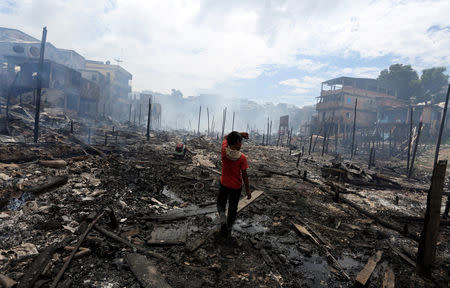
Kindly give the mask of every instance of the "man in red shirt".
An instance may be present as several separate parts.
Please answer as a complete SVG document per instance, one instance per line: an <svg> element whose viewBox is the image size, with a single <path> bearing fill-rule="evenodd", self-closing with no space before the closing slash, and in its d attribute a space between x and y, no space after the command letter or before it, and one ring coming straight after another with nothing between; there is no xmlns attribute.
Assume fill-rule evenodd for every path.
<svg viewBox="0 0 450 288"><path fill-rule="evenodd" d="M249 187L247 171L248 166L246 157L240 150L243 138L248 139L248 133L244 132L241 133L234 131L223 138L221 153L222 165L221 185L219 195L218 194L217 206L221 223L221 234L227 238L231 238L231 229L237 215L238 204L242 188L242 182L244 182L247 198L251 199L251 192ZM228 212L228 219L225 214L226 202L229 201Z"/></svg>

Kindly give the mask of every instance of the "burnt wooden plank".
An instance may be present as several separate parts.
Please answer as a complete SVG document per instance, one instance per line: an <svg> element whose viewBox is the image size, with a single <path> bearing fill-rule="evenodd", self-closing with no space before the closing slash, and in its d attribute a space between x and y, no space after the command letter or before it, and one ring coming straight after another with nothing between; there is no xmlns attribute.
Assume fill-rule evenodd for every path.
<svg viewBox="0 0 450 288"><path fill-rule="evenodd" d="M48 179L45 184L40 184L33 186L25 191L36 195L41 194L51 189L53 189L63 185L67 183L68 179L68 175L65 175L61 176L56 176L48 178Z"/></svg>
<svg viewBox="0 0 450 288"><path fill-rule="evenodd" d="M17 288L29 288L33 287L35 283L49 262L52 257L54 252L57 248L57 245L51 245L39 254L37 258L33 261L32 265L28 268L18 285Z"/></svg>
<svg viewBox="0 0 450 288"><path fill-rule="evenodd" d="M394 288L395 286L395 275L391 267L388 266L385 271L384 276L383 282L382 284L382 288Z"/></svg>
<svg viewBox="0 0 450 288"><path fill-rule="evenodd" d="M343 276L348 280L350 280L350 278L343 268L337 260L331 253L328 249L327 247L327 243L323 243L324 245L320 244L319 240L310 233L307 228L301 225L291 222L293 224L297 231L304 235L308 237L320 248L324 250L327 256L334 264L340 271Z"/></svg>
<svg viewBox="0 0 450 288"><path fill-rule="evenodd" d="M217 209L216 205L212 205L214 206L210 206L195 210L190 210L173 213L162 214L156 214L147 216L142 218L144 220L168 221L181 220L189 217L206 214L213 213L217 211Z"/></svg>
<svg viewBox="0 0 450 288"><path fill-rule="evenodd" d="M164 226L162 227L155 227L151 234L150 239L146 242L150 245L181 245L185 244L186 240L187 232L187 227L186 225L182 227L173 228L169 228Z"/></svg>
<svg viewBox="0 0 450 288"><path fill-rule="evenodd" d="M130 268L133 273L142 286L146 288L169 288L171 287L166 281L152 261L148 259L143 255L135 253L128 253L126 256L128 264L130 265Z"/></svg>
<svg viewBox="0 0 450 288"><path fill-rule="evenodd" d="M355 280L362 285L365 285L369 279L381 258L383 253L383 251L379 250L381 251L378 251L372 256L368 259L368 261L362 270L360 271Z"/></svg>

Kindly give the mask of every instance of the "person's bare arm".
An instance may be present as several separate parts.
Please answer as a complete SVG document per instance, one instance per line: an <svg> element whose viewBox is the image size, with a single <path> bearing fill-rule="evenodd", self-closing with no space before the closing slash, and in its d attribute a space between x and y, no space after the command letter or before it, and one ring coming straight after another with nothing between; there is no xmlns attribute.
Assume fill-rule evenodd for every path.
<svg viewBox="0 0 450 288"><path fill-rule="evenodd" d="M249 185L248 176L248 175L246 170L242 170L242 176L244 184L246 191L247 199L251 199L251 193Z"/></svg>

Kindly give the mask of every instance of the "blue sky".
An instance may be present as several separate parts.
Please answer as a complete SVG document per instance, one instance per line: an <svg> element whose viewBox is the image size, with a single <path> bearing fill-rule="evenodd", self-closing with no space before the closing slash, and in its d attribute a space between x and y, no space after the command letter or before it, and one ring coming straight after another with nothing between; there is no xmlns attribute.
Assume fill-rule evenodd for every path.
<svg viewBox="0 0 450 288"><path fill-rule="evenodd" d="M116 0L81 1L32 0L17 1L7 0L0 2L0 26L17 28L39 39L43 25L48 27L48 40L57 47L75 50L88 59L106 61L121 58L123 66L133 74L133 89L158 91L167 94L174 88L182 91L185 96L196 95L200 93L212 93L230 97L248 98L260 102L271 101L275 103L286 102L301 106L315 103L315 97L319 95L321 82L338 76L376 77L381 70L394 63L411 64L419 73L422 69L438 66L450 67L450 18L447 14L450 9L450 0L408 1L395 0L377 1L368 0L352 1L348 0L336 1L321 0L307 1L286 0L272 1L246 0L215 1L211 0L174 1Z"/></svg>

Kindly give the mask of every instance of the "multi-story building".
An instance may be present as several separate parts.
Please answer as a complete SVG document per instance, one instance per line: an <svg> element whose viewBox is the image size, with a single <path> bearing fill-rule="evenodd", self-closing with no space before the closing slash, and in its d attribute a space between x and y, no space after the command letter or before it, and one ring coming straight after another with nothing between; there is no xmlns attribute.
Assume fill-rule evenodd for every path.
<svg viewBox="0 0 450 288"><path fill-rule="evenodd" d="M83 73L93 72L93 71L101 73L105 77L106 87L104 91L104 96L105 102L103 106L104 111L106 114L113 115L119 119L126 120L128 119L128 109L129 101L128 96L131 91L131 86L132 74L127 71L119 65L112 65L108 60L104 63L100 61L87 60L85 66Z"/></svg>
<svg viewBox="0 0 450 288"><path fill-rule="evenodd" d="M43 88L48 90L44 99L56 107L64 107L64 111L73 110L78 113L95 114L100 113L112 115L119 117L124 113L122 104L127 103L128 94L131 90L131 83L132 75L127 71L118 65L109 65L109 60L105 63L96 61L86 61L84 57L72 50L57 48L48 41L45 46L43 81ZM0 27L0 97L7 95L11 87L15 85L15 91L20 94L32 91L36 88L37 63L39 58L41 41L16 29L4 28Z"/></svg>
<svg viewBox="0 0 450 288"><path fill-rule="evenodd" d="M9 71L13 71L15 67L7 67L8 62L7 62L6 57L18 57L28 59L39 59L41 41L21 31L14 29L0 27L0 63L3 69L9 69ZM45 58L73 69L83 69L85 65L85 58L73 50L61 49L57 48L48 41L45 46Z"/></svg>
<svg viewBox="0 0 450 288"><path fill-rule="evenodd" d="M105 76L106 82L110 84L110 99L114 101L128 98L128 94L131 93L131 86L132 74L127 71L119 65L112 65L108 60L104 63L100 61L87 60L85 66L84 70L89 71L95 71L99 72Z"/></svg>
<svg viewBox="0 0 450 288"><path fill-rule="evenodd" d="M322 83L321 92L316 105L318 124L323 123L332 123L340 126L345 129L344 127L349 127L353 124L355 103L357 99L357 125L361 128L374 126L377 121L378 110L382 107L391 107L404 104L394 96L393 91L385 87L382 87L378 81L374 79L362 78L341 77L329 80Z"/></svg>

